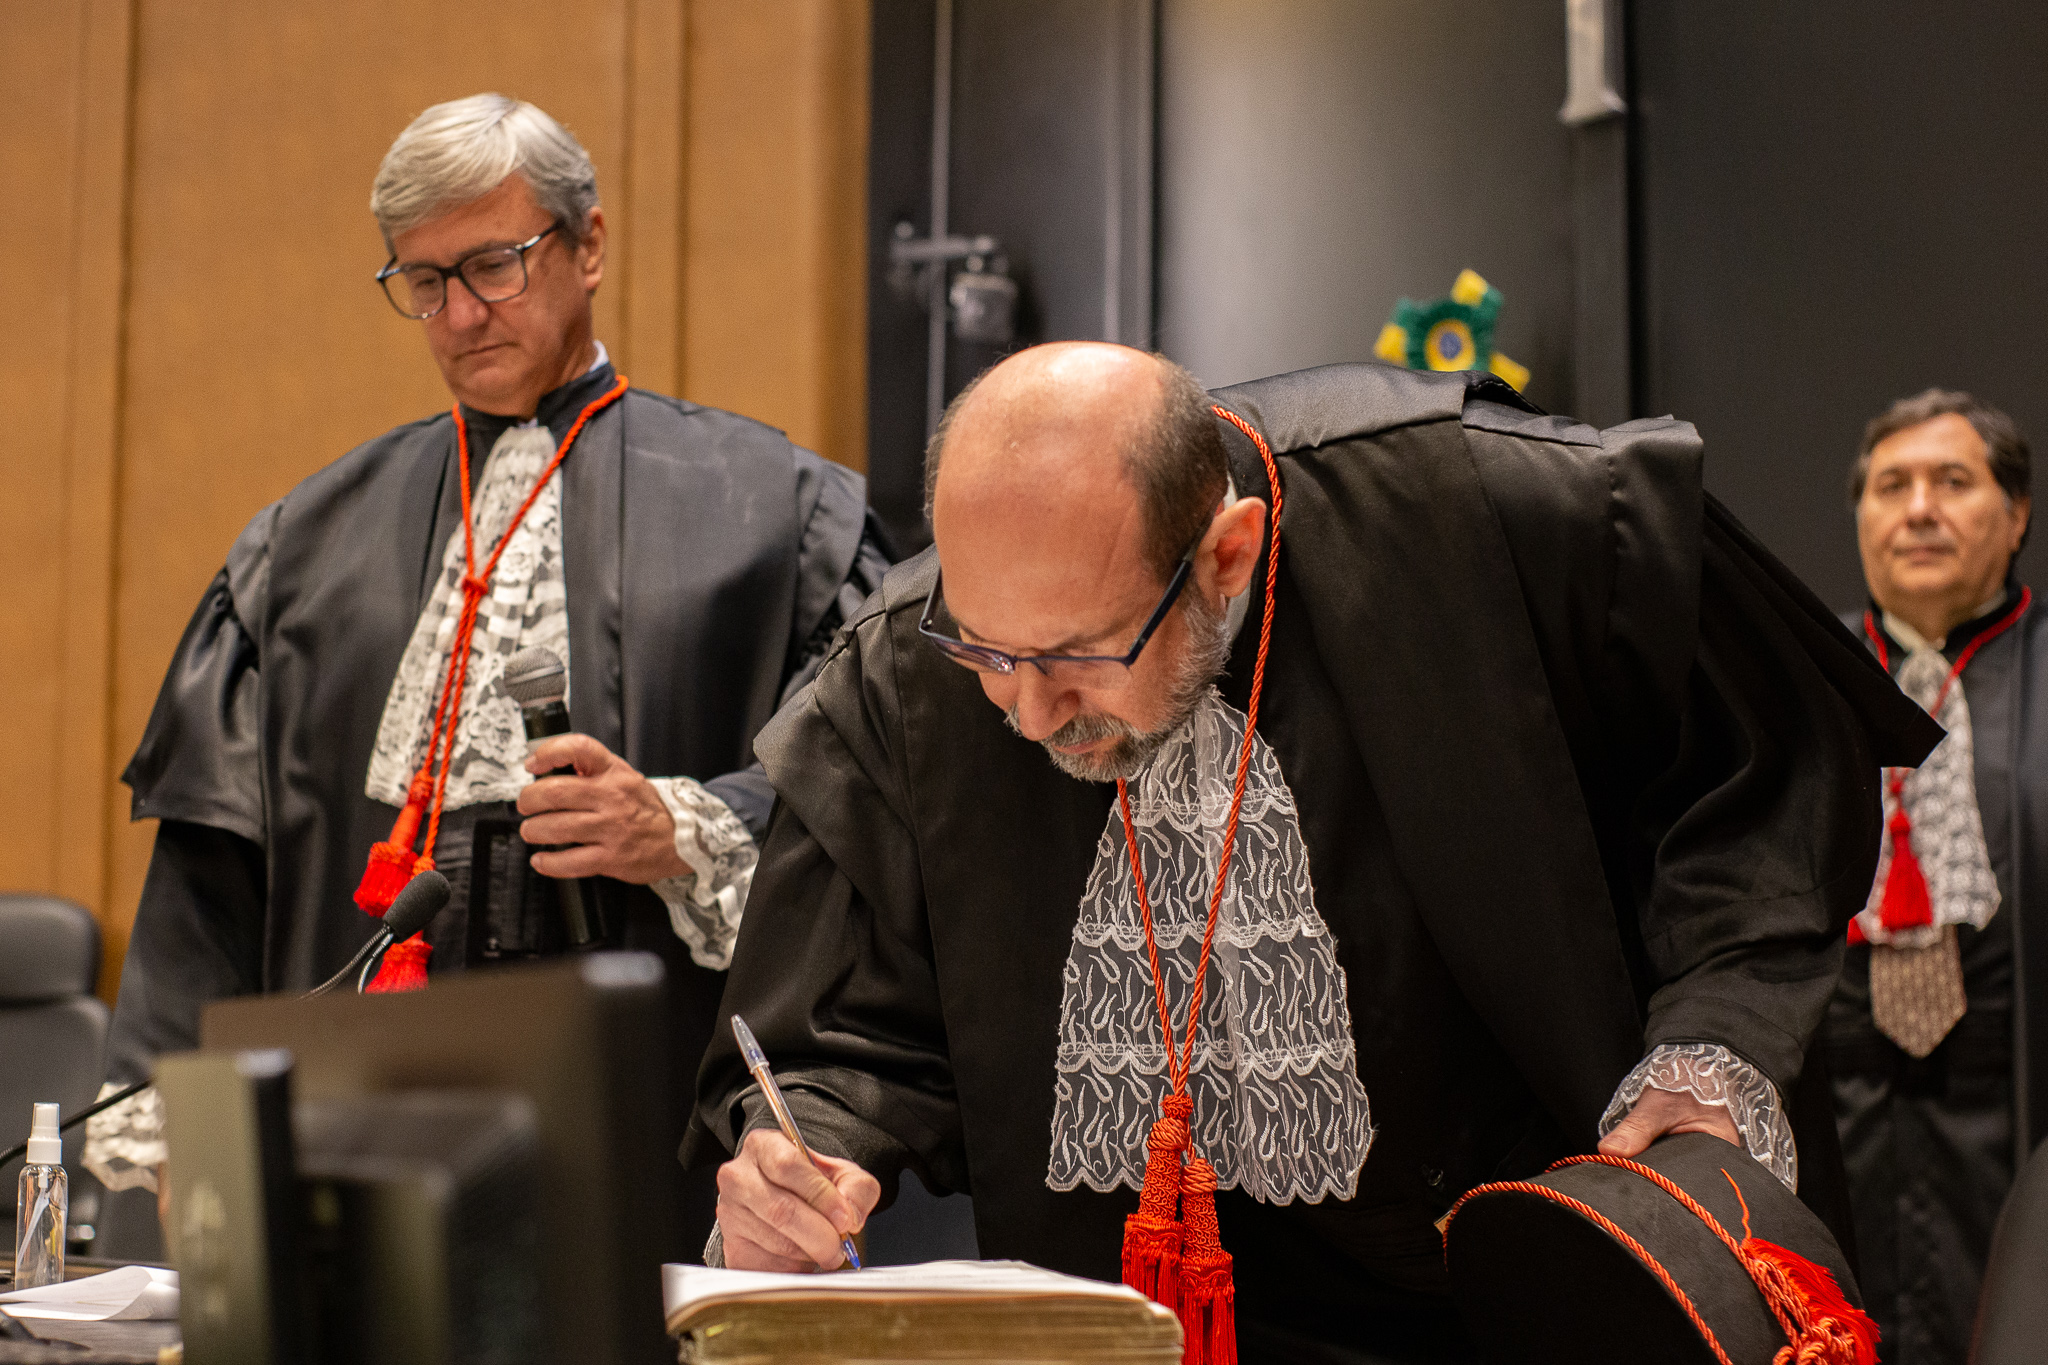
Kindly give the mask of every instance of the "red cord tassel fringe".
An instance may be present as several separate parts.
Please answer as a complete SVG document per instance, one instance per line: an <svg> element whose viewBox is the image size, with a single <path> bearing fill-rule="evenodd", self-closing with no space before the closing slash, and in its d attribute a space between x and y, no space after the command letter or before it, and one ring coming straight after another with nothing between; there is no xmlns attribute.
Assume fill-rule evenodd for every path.
<svg viewBox="0 0 2048 1365"><path fill-rule="evenodd" d="M1886 930L1892 932L1932 924L1933 918L1930 897L1923 873L1911 846L1911 825L1901 798L1888 827L1892 837L1892 855L1880 911L1881 921Z"/></svg>
<svg viewBox="0 0 2048 1365"><path fill-rule="evenodd" d="M1217 1179L1208 1161L1198 1157L1186 1163L1182 1183L1185 1246L1181 1270L1182 1301L1179 1308L1185 1338L1183 1365L1237 1365L1234 1313L1233 1259L1221 1246L1214 1199Z"/></svg>
<svg viewBox="0 0 2048 1365"><path fill-rule="evenodd" d="M388 840L372 846L365 872L353 898L366 913L380 917L389 910L399 892L420 872L433 868L431 856L415 853L413 848L434 784L424 771L415 778ZM423 990L427 984L426 965L433 949L419 933L387 949L374 978L363 988L367 994Z"/></svg>
<svg viewBox="0 0 2048 1365"><path fill-rule="evenodd" d="M1876 1365L1879 1330L1873 1320L1848 1302L1828 1270L1789 1250L1752 1236L1744 1238L1737 1253L1786 1327L1790 1343L1777 1352L1773 1365Z"/></svg>
<svg viewBox="0 0 2048 1365"><path fill-rule="evenodd" d="M1148 1140L1148 1159L1138 1212L1127 1217L1122 1250L1123 1282L1170 1309L1179 1309L1183 1228L1176 1215L1181 1191L1182 1157L1190 1142L1189 1120L1193 1105L1187 1096L1169 1095L1162 1104L1163 1116L1155 1122Z"/></svg>
<svg viewBox="0 0 2048 1365"><path fill-rule="evenodd" d="M426 967L433 948L417 933L412 938L393 945L386 950L377 973L364 989L366 993L396 993L424 990L428 983Z"/></svg>
<svg viewBox="0 0 2048 1365"><path fill-rule="evenodd" d="M1127 1217L1122 1252L1123 1282L1177 1313L1184 1332L1183 1365L1237 1365L1232 1258L1222 1248L1214 1201L1216 1179L1212 1166L1200 1157L1183 1163L1183 1154L1190 1149L1192 1101L1185 1095L1168 1095L1148 1139L1148 1160L1138 1211Z"/></svg>
<svg viewBox="0 0 2048 1365"><path fill-rule="evenodd" d="M1789 1340L1773 1357L1773 1365L1877 1365L1880 1333L1873 1319L1847 1301L1829 1270L1792 1251L1752 1235L1749 1208L1740 1188L1724 1169L1723 1173L1742 1208L1743 1238L1738 1245L1709 1218L1710 1224L1732 1246Z"/></svg>
<svg viewBox="0 0 2048 1365"><path fill-rule="evenodd" d="M432 866L431 860L413 851L420 825L432 790L431 782L423 772L411 783L406 804L401 810L387 841L372 846L364 874L352 898L368 914L379 917L389 910L397 895L418 872Z"/></svg>

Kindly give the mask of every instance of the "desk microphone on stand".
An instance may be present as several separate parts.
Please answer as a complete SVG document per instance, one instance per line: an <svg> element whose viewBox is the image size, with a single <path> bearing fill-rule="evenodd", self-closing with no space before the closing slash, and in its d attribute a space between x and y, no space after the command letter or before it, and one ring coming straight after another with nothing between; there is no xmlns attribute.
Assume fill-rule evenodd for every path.
<svg viewBox="0 0 2048 1365"><path fill-rule="evenodd" d="M356 985L360 993L384 951L421 931L448 902L451 892L450 884L440 872L431 869L418 873L398 894L385 914L377 931L336 974L300 998L312 999L332 991L353 972L364 969Z"/></svg>
<svg viewBox="0 0 2048 1365"><path fill-rule="evenodd" d="M544 739L573 732L565 701L568 678L560 657L550 649L536 645L519 651L508 660L501 676L506 693L520 708L529 747ZM600 946L606 935L595 877L552 879L557 889L566 939L573 950ZM541 776L574 775L574 767L564 767ZM533 846L540 851L553 851L574 845Z"/></svg>
<svg viewBox="0 0 2048 1365"><path fill-rule="evenodd" d="M447 902L450 896L449 882L439 872L430 870L418 874L399 892L376 932L337 974L299 999L311 999L329 992L360 966L365 967L358 991L384 950L422 930ZM139 1081L80 1110L61 1122L59 1131L66 1131L153 1085L153 1078ZM27 1152L26 1143L0 1154L0 1167Z"/></svg>

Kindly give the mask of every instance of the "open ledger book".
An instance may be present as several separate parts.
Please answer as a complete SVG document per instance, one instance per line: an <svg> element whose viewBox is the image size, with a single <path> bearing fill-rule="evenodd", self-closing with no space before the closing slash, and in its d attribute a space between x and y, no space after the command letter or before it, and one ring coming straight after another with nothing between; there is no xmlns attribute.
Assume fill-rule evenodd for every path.
<svg viewBox="0 0 2048 1365"><path fill-rule="evenodd" d="M815 1275L759 1273L674 1264L663 1266L664 1312L669 1333L680 1340L681 1360L689 1365L751 1365L755 1362L1013 1362L1113 1362L1117 1365L1177 1365L1181 1358L1181 1330L1174 1314L1130 1288L1062 1275L1019 1262L944 1261Z"/></svg>

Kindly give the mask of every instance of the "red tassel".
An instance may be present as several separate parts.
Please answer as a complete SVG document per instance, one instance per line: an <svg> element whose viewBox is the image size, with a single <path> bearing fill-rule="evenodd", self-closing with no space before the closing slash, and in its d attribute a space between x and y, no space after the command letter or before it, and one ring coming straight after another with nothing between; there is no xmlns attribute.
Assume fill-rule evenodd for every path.
<svg viewBox="0 0 2048 1365"><path fill-rule="evenodd" d="M1185 1248L1181 1271L1182 1301L1179 1310L1184 1332L1184 1365L1236 1365L1237 1355L1234 1321L1233 1258L1222 1248L1214 1201L1216 1178L1210 1163L1198 1157L1186 1163L1182 1184Z"/></svg>
<svg viewBox="0 0 2048 1365"><path fill-rule="evenodd" d="M1860 917L1852 917L1849 923L1847 934L1847 943L1852 946L1866 942L1867 936L1863 929Z"/></svg>
<svg viewBox="0 0 2048 1365"><path fill-rule="evenodd" d="M1148 1140L1148 1160L1138 1211L1126 1218L1122 1252L1122 1281L1166 1307L1179 1310L1183 1227L1176 1215L1182 1183L1182 1154L1190 1144L1188 1121L1193 1106L1188 1096L1168 1095L1162 1103L1162 1117L1153 1124Z"/></svg>
<svg viewBox="0 0 2048 1365"><path fill-rule="evenodd" d="M1892 855L1880 911L1880 920L1889 933L1929 925L1933 922L1931 903L1925 879L1911 846L1911 825L1901 799L1888 826L1892 839Z"/></svg>
<svg viewBox="0 0 2048 1365"><path fill-rule="evenodd" d="M376 975L365 988L365 993L394 993L424 990L428 983L426 966L433 950L419 933L411 938L392 946L386 950Z"/></svg>
<svg viewBox="0 0 2048 1365"><path fill-rule="evenodd" d="M432 789L431 781L424 772L415 777L409 789L406 803L397 817L388 840L372 846L365 872L352 898L368 914L380 917L390 908L399 892L418 872L433 867L431 860L414 852L413 847Z"/></svg>
<svg viewBox="0 0 2048 1365"><path fill-rule="evenodd" d="M1773 1365L1876 1365L1879 1330L1872 1319L1849 1303L1829 1271L1792 1251L1754 1237L1746 1237L1738 1252L1770 1302L1783 1308L1794 1324L1791 1343L1778 1352Z"/></svg>
<svg viewBox="0 0 2048 1365"><path fill-rule="evenodd" d="M1750 1229L1750 1212L1739 1185L1723 1170L1741 1208L1744 1237L1735 1252L1788 1336L1788 1344L1775 1354L1772 1365L1876 1365L1880 1332L1874 1321L1847 1301L1829 1270L1790 1250L1753 1236Z"/></svg>

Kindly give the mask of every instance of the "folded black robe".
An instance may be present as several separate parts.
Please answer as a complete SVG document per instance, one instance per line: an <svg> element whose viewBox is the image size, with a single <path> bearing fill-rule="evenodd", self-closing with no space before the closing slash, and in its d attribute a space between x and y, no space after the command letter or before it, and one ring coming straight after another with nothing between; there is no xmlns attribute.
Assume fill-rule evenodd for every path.
<svg viewBox="0 0 2048 1365"><path fill-rule="evenodd" d="M1251 1354L1285 1354L1274 1331L1357 1342L1367 1320L1394 1351L1409 1329L1387 1292L1427 1295L1443 1283L1433 1221L1469 1186L1590 1147L1612 1091L1650 1046L1698 1039L1728 1046L1769 1075L1792 1110L1810 1186L1827 1186L1834 1138L1825 1099L1804 1103L1802 1066L1877 856L1879 763L1916 764L1939 734L1808 592L1701 490L1699 439L1686 423L1641 420L1605 433L1533 412L1496 380L1347 364L1219 391L1273 446L1285 491L1276 618L1261 726L1296 797L1318 897L1347 975L1360 1074L1379 1132L1353 1201L1272 1207L1227 1192L1218 1201ZM1063 963L1114 788L1063 777L915 627L937 564L929 553L893 570L818 674L756 742L780 798L724 999L753 1025L815 1141L890 1177L907 1166L936 1186L973 1193L981 1250L1113 1280L1131 1191L1056 1193L1045 1186ZM707 1159L760 1121L732 1046L720 1036L705 1059L694 1153ZM1236 488L1264 497L1268 478L1249 441L1225 424ZM1241 709L1258 631L1246 628L1221 686Z"/></svg>

